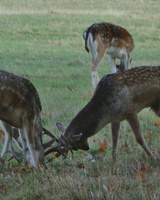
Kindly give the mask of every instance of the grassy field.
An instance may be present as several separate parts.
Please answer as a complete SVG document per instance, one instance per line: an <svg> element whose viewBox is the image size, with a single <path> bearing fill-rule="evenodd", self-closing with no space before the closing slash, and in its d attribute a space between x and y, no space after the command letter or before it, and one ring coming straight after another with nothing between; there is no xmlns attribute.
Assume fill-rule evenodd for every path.
<svg viewBox="0 0 160 200"><path fill-rule="evenodd" d="M135 44L135 48L132 54L132 67L143 65L160 65L160 7L159 0L138 0L126 2L125 0L91 0L87 1L83 0L24 0L0 0L0 68L5 70L27 78L32 82L37 89L43 106L42 120L45 127L56 135L61 135L54 124L58 121L62 123L66 126L73 117L90 99L94 91L91 85L91 56L84 50L84 43L82 35L84 30L94 22L108 21L126 28L132 34ZM6 159L5 165L0 165L0 199L10 200L15 199L35 200L48 199L87 200L91 199L95 200L100 199L152 199L156 200L160 199L160 165L158 161L150 161L138 143L137 144L129 126L126 122L122 122L118 151L118 157L116 165L113 165L111 157L111 150L112 146L110 126L108 125L97 134L89 140L90 148L88 152L80 151L76 152L73 161L68 157L66 161L62 163L61 158L54 159L54 154L47 157L53 157L53 161L47 164L49 170L38 172L29 166L26 166L13 160L8 163ZM160 123L154 113L146 109L139 114L141 126L146 142L154 154L160 158L160 150L159 143L160 139L159 130ZM100 77L111 72L108 56L106 55L104 60L99 67L99 73ZM0 150L4 141L4 136L0 132ZM99 159L89 159L91 155L97 156ZM104 147L101 153L99 147Z"/></svg>

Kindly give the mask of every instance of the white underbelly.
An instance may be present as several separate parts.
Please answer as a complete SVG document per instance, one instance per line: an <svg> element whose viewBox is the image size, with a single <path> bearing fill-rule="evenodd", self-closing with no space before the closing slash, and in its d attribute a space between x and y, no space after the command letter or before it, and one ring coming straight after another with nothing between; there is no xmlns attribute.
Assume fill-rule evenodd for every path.
<svg viewBox="0 0 160 200"><path fill-rule="evenodd" d="M126 55L126 50L125 49L121 49L113 47L109 47L106 51L106 53L113 57L115 57L121 59Z"/></svg>

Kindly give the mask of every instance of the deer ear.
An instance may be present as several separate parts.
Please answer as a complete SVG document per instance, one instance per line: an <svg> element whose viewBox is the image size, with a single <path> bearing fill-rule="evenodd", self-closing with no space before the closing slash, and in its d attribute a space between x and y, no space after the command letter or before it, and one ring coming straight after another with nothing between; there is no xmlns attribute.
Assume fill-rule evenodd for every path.
<svg viewBox="0 0 160 200"><path fill-rule="evenodd" d="M81 133L77 135L72 135L72 138L74 142L78 142L81 138L83 134L84 133Z"/></svg>
<svg viewBox="0 0 160 200"><path fill-rule="evenodd" d="M86 32L84 32L83 35L84 41L86 38Z"/></svg>
<svg viewBox="0 0 160 200"><path fill-rule="evenodd" d="M65 130L66 129L64 125L58 122L57 121L56 125L59 130L63 133Z"/></svg>

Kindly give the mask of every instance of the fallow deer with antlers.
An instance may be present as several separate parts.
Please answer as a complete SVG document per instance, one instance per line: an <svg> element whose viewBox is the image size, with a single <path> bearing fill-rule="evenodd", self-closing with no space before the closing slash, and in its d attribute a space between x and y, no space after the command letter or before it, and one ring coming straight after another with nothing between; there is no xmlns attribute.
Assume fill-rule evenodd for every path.
<svg viewBox="0 0 160 200"><path fill-rule="evenodd" d="M131 35L130 34L127 30L120 26L105 22L101 22L103 23L97 23L93 24L89 27L87 29L83 34L83 36L85 40L85 48L87 52L91 52L92 58L92 84L94 88L96 87L99 80L98 72L97 72L99 64L100 64L105 54L105 53L109 54L109 58L111 67L113 73L116 72L116 64L115 60L116 58L120 59L122 68L121 71L127 68L130 68L130 57L131 53L134 48L134 42Z"/></svg>
<svg viewBox="0 0 160 200"><path fill-rule="evenodd" d="M40 113L42 109L40 99L37 91L30 81L24 78L15 75L6 71L0 70L0 118L5 134L5 140L1 156L3 158L6 152L9 150L14 154L12 155L20 156L13 148L11 143L13 138L17 142L18 146L22 149L25 161L31 163L32 167L39 168L44 160L44 149L50 147L53 142L59 140L55 136L45 129L42 125ZM53 139L45 144L42 143L42 133L49 135ZM20 135L21 142L18 142L17 139Z"/></svg>
<svg viewBox="0 0 160 200"><path fill-rule="evenodd" d="M137 141L142 147L145 151L150 157L154 157L154 156L147 146L143 138L141 131L138 117L138 113L145 108L150 107L154 111L156 115L160 117L160 66L143 66L129 69L128 69L123 72L119 72L107 75L102 78L99 83L92 98L78 113L70 122L66 128L61 124L57 122L57 126L62 132L62 134L59 146L59 150L61 149L67 153L69 149L78 150L78 149L89 150L88 138L94 135L103 128L107 124L111 123L112 139L113 144L112 149L112 156L115 161L116 159L116 152L119 134L120 122L124 120L127 120L131 127Z"/></svg>

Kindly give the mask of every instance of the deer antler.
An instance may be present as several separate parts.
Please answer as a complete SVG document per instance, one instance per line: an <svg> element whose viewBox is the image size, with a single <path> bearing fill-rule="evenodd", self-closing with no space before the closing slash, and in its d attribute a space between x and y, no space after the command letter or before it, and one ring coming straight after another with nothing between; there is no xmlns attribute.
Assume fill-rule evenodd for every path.
<svg viewBox="0 0 160 200"><path fill-rule="evenodd" d="M51 147L51 146L55 141L59 144L55 147L51 148L47 150L44 154L46 156L51 153L53 152L57 152L56 156L58 157L62 155L64 156L64 160L65 159L68 153L68 151L71 151L72 155L72 159L73 157L73 152L71 147L68 142L66 138L62 135L61 138L58 138L53 134L43 127L43 131L42 133L43 135L47 135L52 138L50 141L44 143L43 146L44 150L50 147ZM14 157L18 162L19 160L18 158L22 156L22 154L14 150L14 149L11 145L11 150L9 151L13 154L12 155L8 160L9 161L13 159ZM19 140L18 142L18 135L17 137L13 137L13 139L17 147L22 151L22 144Z"/></svg>
<svg viewBox="0 0 160 200"><path fill-rule="evenodd" d="M43 148L46 149L52 145L56 140L57 144L59 141L59 139L50 132L43 127L43 136L45 134L51 137L52 139L50 141L43 144Z"/></svg>
<svg viewBox="0 0 160 200"><path fill-rule="evenodd" d="M43 144L44 149L48 149L46 148L50 147L55 141L59 144L55 147L51 148L47 150L44 154L46 156L51 153L54 152L58 152L58 155L57 156L63 155L66 159L66 155L64 154L67 150L65 148L65 151L63 147L61 150L61 146L66 146L65 142L60 139L62 138L58 138L55 136L50 132L43 127L43 135L45 134L51 137L52 139L50 141ZM65 140L64 138L63 140Z"/></svg>
<svg viewBox="0 0 160 200"><path fill-rule="evenodd" d="M61 137L59 139L58 145L55 147L50 149L45 152L45 156L52 152L58 152L58 155L55 156L58 156L63 155L64 156L64 160L65 159L68 153L68 151L71 151L72 155L72 159L73 158L73 154L74 156L72 149L67 140L62 134Z"/></svg>
<svg viewBox="0 0 160 200"><path fill-rule="evenodd" d="M45 134L51 137L52 138L56 138L53 134L43 127L43 134ZM57 139L58 141L58 138Z"/></svg>
<svg viewBox="0 0 160 200"><path fill-rule="evenodd" d="M19 159L18 158L22 156L22 154L14 150L14 149L11 145L11 149L12 155L9 159L8 157L8 161L12 160L14 157L19 163Z"/></svg>

